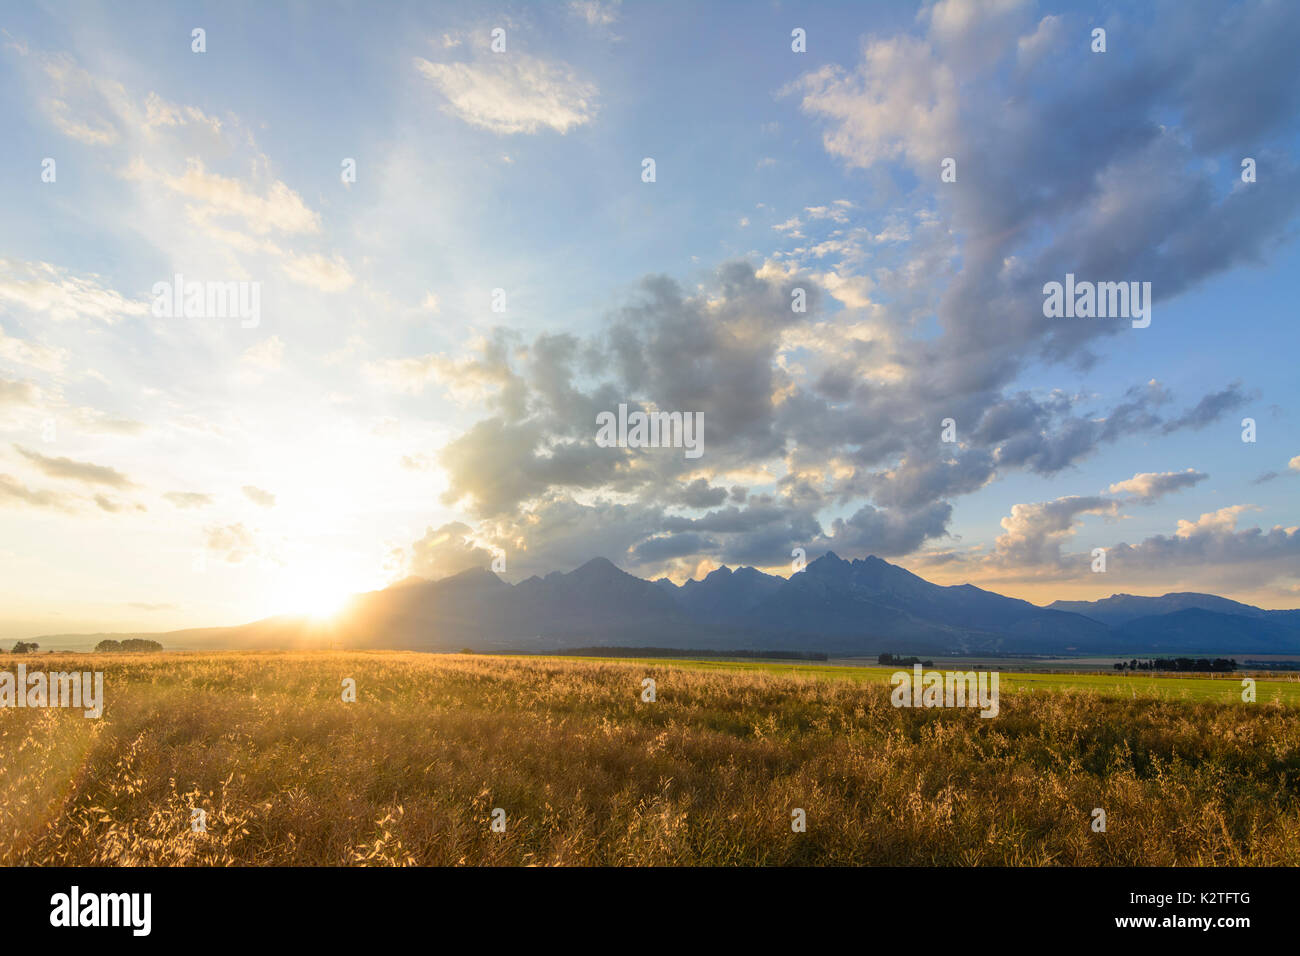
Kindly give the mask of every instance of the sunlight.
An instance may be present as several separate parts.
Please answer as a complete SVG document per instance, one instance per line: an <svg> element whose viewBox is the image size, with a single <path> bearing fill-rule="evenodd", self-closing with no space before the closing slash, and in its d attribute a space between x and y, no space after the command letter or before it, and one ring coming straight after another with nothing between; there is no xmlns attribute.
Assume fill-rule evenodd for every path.
<svg viewBox="0 0 1300 956"><path fill-rule="evenodd" d="M319 565L313 565L295 569L277 590L276 606L279 613L306 615L316 619L326 619L335 615L355 592L353 579L341 568Z"/></svg>

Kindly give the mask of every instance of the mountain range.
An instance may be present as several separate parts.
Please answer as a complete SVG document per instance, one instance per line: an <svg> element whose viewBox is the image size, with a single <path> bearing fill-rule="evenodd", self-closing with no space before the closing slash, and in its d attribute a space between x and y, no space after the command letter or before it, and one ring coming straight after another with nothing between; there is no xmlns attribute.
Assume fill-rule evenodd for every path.
<svg viewBox="0 0 1300 956"><path fill-rule="evenodd" d="M475 569L436 581L412 577L381 590L355 595L332 621L282 615L240 626L186 630L147 635L58 635L37 639L46 648L82 645L102 637L149 636L174 649L287 648L322 646L419 650L544 651L593 646L652 646L723 650L804 650L841 655L908 654L1129 655L1285 653L1300 652L1300 610L1266 610L1208 594L1173 593L1154 598L1120 594L1096 602L1057 601L1046 608L969 585L939 586L875 556L849 561L829 552L786 579L749 568L719 568L703 578L678 585L665 578L650 582L622 571L606 558L596 558L568 573L555 572L509 584L490 571Z"/></svg>

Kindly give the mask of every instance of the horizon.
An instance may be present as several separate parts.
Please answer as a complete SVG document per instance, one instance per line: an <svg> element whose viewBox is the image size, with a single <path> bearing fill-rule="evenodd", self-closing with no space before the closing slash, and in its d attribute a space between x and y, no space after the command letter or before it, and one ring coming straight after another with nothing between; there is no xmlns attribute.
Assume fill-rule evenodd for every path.
<svg viewBox="0 0 1300 956"><path fill-rule="evenodd" d="M1293 66L1300 7L1244 0L1203 19L1172 4L1100 13L1072 1L799 9L586 2L547 7L393 3L381 18L313 16L313 11L221 7L113 11L92 2L8 10L0 37L0 172L0 631L0 640L87 633L159 633L295 614L329 618L349 596L480 567L514 583L599 556L642 580L698 581L723 565L789 578L800 559L877 557L940 586L964 584L1034 603L1204 592L1270 610L1300 608L1300 439L1292 298L1300 264L1300 81ZM1094 28L1110 37L1104 53L1088 48Z"/></svg>
<svg viewBox="0 0 1300 956"><path fill-rule="evenodd" d="M590 565L605 562L619 572L651 585L667 580L678 589L692 582L698 583L721 570L733 574L743 570L748 570L787 581L826 558L833 558L850 565L873 559L903 570L907 569L872 554L861 558L847 559L828 551L808 561L806 568L785 575L768 573L748 565L729 566L722 565L697 578L691 578L679 583L666 578L653 579L641 577L621 567L610 558L598 555L567 571L557 569L510 580L490 568L471 567L435 579L413 574L370 591L347 594L340 603L345 605L354 598L362 597L417 582L421 584L437 584L457 578L474 575L489 575L505 585L513 587L528 581L573 574ZM172 630L220 630L243 627L278 618L328 623L334 615L316 615L309 612L285 612L257 620L216 623ZM164 635L172 631L130 631L113 631L49 633L30 635L20 640L65 638ZM1093 600L1098 603L1118 598L1155 598L1183 596L1208 592L1166 592L1158 594L1139 594L1127 592L1117 592ZM937 585L941 587L973 587L994 594L999 593L967 582ZM1044 604L1029 603L1040 609L1050 609L1055 601ZM1073 609L1062 613L1087 614ZM1284 608L1275 610L1300 610L1300 608Z"/></svg>

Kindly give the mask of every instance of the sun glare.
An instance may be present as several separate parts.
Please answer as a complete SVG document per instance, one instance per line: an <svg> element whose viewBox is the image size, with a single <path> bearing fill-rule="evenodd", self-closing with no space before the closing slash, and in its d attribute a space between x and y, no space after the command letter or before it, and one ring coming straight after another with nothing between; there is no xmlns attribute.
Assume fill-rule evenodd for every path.
<svg viewBox="0 0 1300 956"><path fill-rule="evenodd" d="M327 619L337 614L351 595L357 590L348 576L336 570L314 567L298 571L286 581L276 602L280 613L306 615L316 619Z"/></svg>

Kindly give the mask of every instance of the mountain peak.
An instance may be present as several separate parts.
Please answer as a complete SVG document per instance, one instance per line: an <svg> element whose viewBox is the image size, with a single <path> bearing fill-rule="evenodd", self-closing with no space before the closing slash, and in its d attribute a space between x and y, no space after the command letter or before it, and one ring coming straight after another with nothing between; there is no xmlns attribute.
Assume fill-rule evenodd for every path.
<svg viewBox="0 0 1300 956"><path fill-rule="evenodd" d="M456 574L445 577L434 583L438 588L467 586L472 587L486 587L509 586L492 571L482 568L469 568Z"/></svg>
<svg viewBox="0 0 1300 956"><path fill-rule="evenodd" d="M571 575L581 580L609 580L617 578L634 577L615 565L612 561L603 557L596 557L588 561L573 571Z"/></svg>

